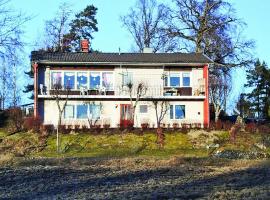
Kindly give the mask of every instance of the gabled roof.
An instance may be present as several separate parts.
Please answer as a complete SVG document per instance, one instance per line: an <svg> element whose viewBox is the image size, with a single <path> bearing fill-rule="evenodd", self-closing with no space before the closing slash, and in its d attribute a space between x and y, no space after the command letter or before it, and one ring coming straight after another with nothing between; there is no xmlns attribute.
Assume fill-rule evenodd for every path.
<svg viewBox="0 0 270 200"><path fill-rule="evenodd" d="M65 53L58 53L60 52L55 53L41 52L33 51L31 54L31 61L42 63L53 63L57 64L66 63L113 63L117 64L126 63L126 64L131 63L139 63L143 64L143 63L147 64L153 63L157 64L161 63L166 64L174 64L172 63L179 64L186 64L190 63L195 64L207 64L213 62L203 54L199 53L120 53L122 54L116 53L81 53L83 52L75 53L71 52Z"/></svg>

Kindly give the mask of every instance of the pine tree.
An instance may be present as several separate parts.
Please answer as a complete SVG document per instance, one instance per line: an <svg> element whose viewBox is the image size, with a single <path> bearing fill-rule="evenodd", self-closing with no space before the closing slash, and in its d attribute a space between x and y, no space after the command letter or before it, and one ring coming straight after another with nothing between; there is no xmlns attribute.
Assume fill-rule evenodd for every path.
<svg viewBox="0 0 270 200"><path fill-rule="evenodd" d="M251 105L254 109L256 112L258 117L263 117L269 118L270 116L269 112L270 100L269 101L270 95L270 69L267 68L267 64L264 62L261 63L258 59L255 63L253 68L249 70L247 70L247 84L244 85L247 87L251 87L252 91L251 92L247 94L248 99L252 102Z"/></svg>
<svg viewBox="0 0 270 200"><path fill-rule="evenodd" d="M69 33L65 35L65 39L66 41L70 41L71 50L80 51L80 40L82 39L86 39L90 40L93 39L93 33L98 31L96 17L97 9L96 7L92 5L88 5L84 10L79 13L75 15L75 19L70 23L70 28L71 26Z"/></svg>
<svg viewBox="0 0 270 200"><path fill-rule="evenodd" d="M25 87L24 85L24 89L23 92L26 93L30 93L30 92L32 93L30 97L28 98L31 99L33 100L34 98L34 93L33 95L34 88L34 84L30 84L28 83ZM32 79L34 78L34 74L32 68L30 71L26 72L24 72L28 77Z"/></svg>

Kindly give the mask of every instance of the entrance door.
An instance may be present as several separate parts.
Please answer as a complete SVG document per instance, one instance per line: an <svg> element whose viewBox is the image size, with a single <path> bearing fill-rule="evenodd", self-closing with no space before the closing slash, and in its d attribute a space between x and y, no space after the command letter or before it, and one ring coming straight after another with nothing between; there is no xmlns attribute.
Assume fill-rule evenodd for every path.
<svg viewBox="0 0 270 200"><path fill-rule="evenodd" d="M129 127L133 124L132 119L131 105L129 104L121 104L120 107L120 125L121 127L125 127L125 128Z"/></svg>

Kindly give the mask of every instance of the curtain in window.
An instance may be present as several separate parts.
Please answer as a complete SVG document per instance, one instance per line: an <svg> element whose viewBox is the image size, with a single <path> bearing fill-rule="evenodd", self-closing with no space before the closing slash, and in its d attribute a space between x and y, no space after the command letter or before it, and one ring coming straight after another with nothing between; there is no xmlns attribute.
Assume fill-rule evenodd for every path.
<svg viewBox="0 0 270 200"><path fill-rule="evenodd" d="M62 73L60 72L52 72L51 77L51 86L52 88L56 86L57 85L61 86L62 84Z"/></svg>
<svg viewBox="0 0 270 200"><path fill-rule="evenodd" d="M87 110L88 106L86 105L77 105L77 119L86 119L87 117Z"/></svg>
<svg viewBox="0 0 270 200"><path fill-rule="evenodd" d="M100 73L95 72L91 72L90 75L90 87L91 89L95 89L99 88L100 84Z"/></svg>
<svg viewBox="0 0 270 200"><path fill-rule="evenodd" d="M74 117L74 106L72 105L66 105L64 112L64 118L67 119L73 119Z"/></svg>
<svg viewBox="0 0 270 200"><path fill-rule="evenodd" d="M100 107L101 109L100 105L97 105L94 104L90 105L90 113L91 117L89 118L94 119L99 119L100 117Z"/></svg>
<svg viewBox="0 0 270 200"><path fill-rule="evenodd" d="M102 73L102 82L104 87L108 90L113 90L113 74L110 72L106 72Z"/></svg>
<svg viewBox="0 0 270 200"><path fill-rule="evenodd" d="M179 74L171 74L170 77L170 86L173 87L179 87L180 85L180 78Z"/></svg>
<svg viewBox="0 0 270 200"><path fill-rule="evenodd" d="M183 86L188 86L186 87L190 86L190 73L183 73Z"/></svg>
<svg viewBox="0 0 270 200"><path fill-rule="evenodd" d="M74 89L75 83L75 73L73 72L65 72L64 75L64 86L65 88Z"/></svg>
<svg viewBox="0 0 270 200"><path fill-rule="evenodd" d="M175 119L181 119L185 118L185 106L183 105L175 105Z"/></svg>
<svg viewBox="0 0 270 200"><path fill-rule="evenodd" d="M77 75L77 88L80 89L82 87L86 89L87 89L87 73L85 72L78 72Z"/></svg>

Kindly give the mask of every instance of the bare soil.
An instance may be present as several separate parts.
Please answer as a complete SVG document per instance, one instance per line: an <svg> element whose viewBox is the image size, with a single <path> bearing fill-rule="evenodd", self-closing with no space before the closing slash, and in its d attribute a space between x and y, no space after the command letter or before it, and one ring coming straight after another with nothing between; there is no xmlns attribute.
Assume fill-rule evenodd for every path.
<svg viewBox="0 0 270 200"><path fill-rule="evenodd" d="M212 159L200 158L201 159L173 157L169 159L147 158L139 158L111 159L78 158L50 159L22 159L0 168L0 199L231 199L269 199L270 195L270 165L268 160L236 160Z"/></svg>

